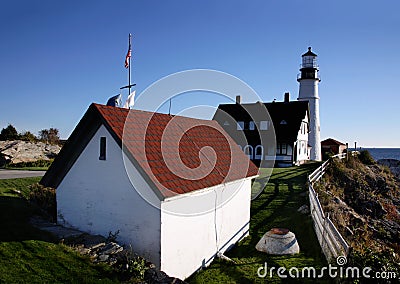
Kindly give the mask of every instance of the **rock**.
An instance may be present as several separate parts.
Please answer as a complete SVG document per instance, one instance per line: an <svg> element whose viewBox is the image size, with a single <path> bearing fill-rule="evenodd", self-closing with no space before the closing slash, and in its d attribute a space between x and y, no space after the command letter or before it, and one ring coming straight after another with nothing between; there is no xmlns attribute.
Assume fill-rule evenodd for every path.
<svg viewBox="0 0 400 284"><path fill-rule="evenodd" d="M100 253L103 254L115 254L122 251L123 249L123 247L122 247L116 243L112 242L110 242L100 250Z"/></svg>
<svg viewBox="0 0 400 284"><path fill-rule="evenodd" d="M287 229L274 228L264 234L264 235L256 245L256 249L259 251L269 253L267 254L280 255L295 254L300 252L298 243L294 233L291 232Z"/></svg>
<svg viewBox="0 0 400 284"><path fill-rule="evenodd" d="M357 213L351 208L350 209L348 212L350 215L350 219L351 223L356 224L354 225L360 226L366 223L366 219L361 216Z"/></svg>
<svg viewBox="0 0 400 284"><path fill-rule="evenodd" d="M108 260L109 256L106 254L102 254L98 257L98 261L100 262L104 262Z"/></svg>
<svg viewBox="0 0 400 284"><path fill-rule="evenodd" d="M377 218L381 218L387 213L380 201L376 200L369 200L369 201L365 203L365 208L367 213L368 212L371 217Z"/></svg>
<svg viewBox="0 0 400 284"><path fill-rule="evenodd" d="M335 203L345 207L348 207L348 205L338 197L336 195L333 199L333 200Z"/></svg>
<svg viewBox="0 0 400 284"><path fill-rule="evenodd" d="M145 282L149 284L184 284L188 282L186 282L181 280L177 278L171 277L170 277L164 272L158 270L154 268L150 268L145 271L144 278Z"/></svg>
<svg viewBox="0 0 400 284"><path fill-rule="evenodd" d="M41 142L32 142L16 140L14 141L0 141L0 165L6 163L10 164L14 164L24 162L32 162L40 160L49 160L57 156L61 148L59 145L52 145Z"/></svg>
<svg viewBox="0 0 400 284"><path fill-rule="evenodd" d="M379 161L378 159L378 164L388 167L392 173L396 178L400 179L400 161L395 159L380 159Z"/></svg>
<svg viewBox="0 0 400 284"><path fill-rule="evenodd" d="M391 220L380 220L380 222L387 234L386 237L386 241L388 238L392 241L396 243L399 243L400 239L400 224Z"/></svg>
<svg viewBox="0 0 400 284"><path fill-rule="evenodd" d="M389 167L389 168L392 167L399 167L400 165L400 161L395 159L381 159L377 161L378 163L378 164Z"/></svg>
<svg viewBox="0 0 400 284"><path fill-rule="evenodd" d="M65 240L66 244L72 244L70 245L80 244L84 245L87 248L94 249L100 246L104 246L106 242L106 238L100 235L91 235L87 233L82 233L74 237L69 238Z"/></svg>
<svg viewBox="0 0 400 284"><path fill-rule="evenodd" d="M309 206L307 205L302 205L297 211L302 214L309 214L310 212Z"/></svg>

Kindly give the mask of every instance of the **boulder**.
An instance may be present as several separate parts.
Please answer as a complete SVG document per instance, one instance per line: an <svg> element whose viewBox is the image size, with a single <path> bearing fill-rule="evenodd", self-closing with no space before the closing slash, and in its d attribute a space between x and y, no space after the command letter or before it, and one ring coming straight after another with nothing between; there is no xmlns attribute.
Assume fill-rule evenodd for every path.
<svg viewBox="0 0 400 284"><path fill-rule="evenodd" d="M265 252L269 254L278 255L290 255L299 253L300 249L296 238L294 233L289 231L288 229L278 228L274 228L264 234L264 235L257 244L256 247L257 251Z"/></svg>
<svg viewBox="0 0 400 284"><path fill-rule="evenodd" d="M306 205L302 205L297 211L302 214L309 214L310 212L309 206L305 204Z"/></svg>

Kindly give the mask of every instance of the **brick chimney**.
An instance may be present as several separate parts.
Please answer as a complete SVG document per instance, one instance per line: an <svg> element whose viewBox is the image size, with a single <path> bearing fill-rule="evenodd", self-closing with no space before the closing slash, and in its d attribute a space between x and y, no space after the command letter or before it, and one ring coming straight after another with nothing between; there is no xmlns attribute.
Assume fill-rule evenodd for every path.
<svg viewBox="0 0 400 284"><path fill-rule="evenodd" d="M236 104L241 104L241 97L242 96L238 95L236 97Z"/></svg>
<svg viewBox="0 0 400 284"><path fill-rule="evenodd" d="M284 95L284 101L285 103L289 103L290 99L290 93L288 92L287 91Z"/></svg>

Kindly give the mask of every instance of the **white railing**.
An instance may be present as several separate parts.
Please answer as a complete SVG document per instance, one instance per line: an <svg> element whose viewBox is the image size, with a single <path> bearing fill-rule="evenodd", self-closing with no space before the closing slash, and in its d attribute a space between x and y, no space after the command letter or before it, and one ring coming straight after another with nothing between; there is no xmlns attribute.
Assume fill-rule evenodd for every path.
<svg viewBox="0 0 400 284"><path fill-rule="evenodd" d="M319 201L318 196L313 187L314 183L321 179L330 163L331 159L336 158L342 159L346 157L346 154L340 154L334 156L324 163L311 174L308 177L309 194L310 206L310 210L314 225L314 229L315 231L322 250L328 262L330 262L340 256L347 256L349 252L349 246L330 219L329 214L325 214Z"/></svg>

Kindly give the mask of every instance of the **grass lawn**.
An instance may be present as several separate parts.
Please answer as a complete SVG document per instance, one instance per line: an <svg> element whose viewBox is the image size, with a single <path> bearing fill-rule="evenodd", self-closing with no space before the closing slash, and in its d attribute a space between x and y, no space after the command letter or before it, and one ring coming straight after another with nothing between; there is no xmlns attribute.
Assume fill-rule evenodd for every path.
<svg viewBox="0 0 400 284"><path fill-rule="evenodd" d="M40 214L37 208L31 205L23 198L21 198L14 190L22 191L22 195L28 195L28 185L39 181L40 177L32 178L0 180L0 283L117 283L113 279L111 270L106 266L92 264L89 259L81 256L66 246L61 244L57 244L56 240L49 234L33 227L29 223L29 217L33 214Z"/></svg>
<svg viewBox="0 0 400 284"><path fill-rule="evenodd" d="M277 267L283 266L287 268L312 266L318 268L326 265L313 230L311 217L298 213L297 209L304 204L308 204L308 196L301 193L307 192L305 187L306 177L319 164L310 164L305 166L280 169L274 169L269 182L260 196L252 202L251 209L250 235L225 255L234 260L236 264L229 263L225 261L216 260L207 268L193 275L188 281L192 283L278 283L285 282L300 283L323 282L319 279L281 280L275 273L273 278L257 278L257 269L267 263L269 267ZM19 179L0 180L0 283L117 283L117 278L109 268L105 266L92 264L89 259L82 257L66 246L56 243L52 236L31 226L28 221L31 215L39 213L38 209L31 205L16 193L18 189L24 197L29 194L28 185L39 181L40 177ZM296 234L300 247L301 253L293 256L270 256L256 251L255 246L264 233L273 227L286 227Z"/></svg>
<svg viewBox="0 0 400 284"><path fill-rule="evenodd" d="M188 281L192 283L278 283L286 282L299 283L307 283L316 282L316 279L281 279L274 273L274 278L259 278L256 270L267 262L268 267L278 267L283 266L289 269L293 267L301 268L308 266L319 268L326 265L324 258L313 229L311 217L297 212L298 208L305 204L309 204L307 195L301 193L308 192L305 186L306 176L319 166L316 162L298 167L284 168L278 168L274 169L270 179L262 194L256 200L252 201L251 208L250 235L225 255L234 260L236 264L220 260L216 260L207 268L193 275ZM295 233L300 247L300 254L292 256L272 256L256 251L255 246L265 232L274 227L281 227L286 228ZM321 279L317 279L318 283L322 283Z"/></svg>
<svg viewBox="0 0 400 284"><path fill-rule="evenodd" d="M47 166L43 167L8 167L5 169L12 170L21 170L38 171L47 171L49 167Z"/></svg>

